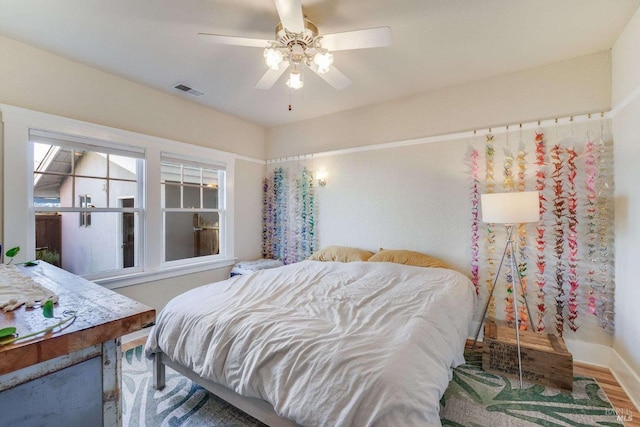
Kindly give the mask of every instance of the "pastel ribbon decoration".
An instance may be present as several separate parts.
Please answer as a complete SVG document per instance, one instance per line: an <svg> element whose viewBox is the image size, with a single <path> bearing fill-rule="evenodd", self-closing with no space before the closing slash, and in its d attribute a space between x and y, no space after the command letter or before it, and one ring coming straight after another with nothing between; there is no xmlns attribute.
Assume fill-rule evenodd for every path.
<svg viewBox="0 0 640 427"><path fill-rule="evenodd" d="M586 197L586 224L587 228L586 235L587 256L589 261L594 261L596 257L596 243L597 239L596 220L596 204L597 198L596 187L597 167L593 141L589 138L585 145L584 153L586 178L585 177ZM597 284L595 276L595 269L592 263L589 263L589 267L587 273L587 282L589 286L588 297L588 311L590 314L597 315L597 300L596 296L597 290Z"/></svg>
<svg viewBox="0 0 640 427"><path fill-rule="evenodd" d="M472 219L471 230L471 266L472 282L476 291L476 295L479 295L479 216L479 201L480 197L478 185L479 185L479 150L473 149L470 155L470 168L472 184L471 185L471 215Z"/></svg>
<svg viewBox="0 0 640 427"><path fill-rule="evenodd" d="M487 266L487 278L486 280L488 292L491 293L496 273L495 244L495 232L493 224L487 224L487 240L486 244L487 250L487 256L486 260ZM495 190L495 178L494 176L495 152L493 144L494 140L494 136L490 134L486 134L485 177L486 193L493 193ZM492 319L496 317L495 308L495 296L491 296L488 307L488 316Z"/></svg>
<svg viewBox="0 0 640 427"><path fill-rule="evenodd" d="M546 236L545 217L547 200L545 199L546 175L547 166L546 159L546 148L543 132L536 132L535 139L536 188L539 194L540 202L540 219L536 226L536 283L538 290L537 295L537 322L536 329L541 332L545 330L544 316L547 312L545 287L546 283L545 271L546 267Z"/></svg>
<svg viewBox="0 0 640 427"><path fill-rule="evenodd" d="M509 249L506 254L503 266L505 271L505 277L507 296L505 299L505 320L511 325L515 320L515 315L513 305L514 292L512 278L514 273L511 268L512 263L511 259L513 255ZM505 148L504 151L503 176L503 190L506 192L512 192L514 188L513 166L514 160L512 153L509 149Z"/></svg>

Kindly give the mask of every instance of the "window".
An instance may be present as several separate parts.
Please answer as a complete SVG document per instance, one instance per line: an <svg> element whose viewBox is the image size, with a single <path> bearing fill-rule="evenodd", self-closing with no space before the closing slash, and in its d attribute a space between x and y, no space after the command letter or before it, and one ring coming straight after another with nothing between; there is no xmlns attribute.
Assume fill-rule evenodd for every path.
<svg viewBox="0 0 640 427"><path fill-rule="evenodd" d="M0 105L3 124L4 178L4 247L22 247L15 263L39 258L110 288L116 288L229 266L234 263L233 180L237 155L217 150L4 105Z"/></svg>
<svg viewBox="0 0 640 427"><path fill-rule="evenodd" d="M164 262L170 262L206 256L219 257L225 252L222 246L225 215L224 203L225 175L224 164L209 164L191 161L171 155L163 154L161 164L162 205L164 228Z"/></svg>
<svg viewBox="0 0 640 427"><path fill-rule="evenodd" d="M54 260L63 269L79 275L96 275L139 266L142 236L141 224L144 162L142 150L128 150L113 147L108 143L37 131L30 131L33 156L33 206L36 218L35 243L37 257Z"/></svg>

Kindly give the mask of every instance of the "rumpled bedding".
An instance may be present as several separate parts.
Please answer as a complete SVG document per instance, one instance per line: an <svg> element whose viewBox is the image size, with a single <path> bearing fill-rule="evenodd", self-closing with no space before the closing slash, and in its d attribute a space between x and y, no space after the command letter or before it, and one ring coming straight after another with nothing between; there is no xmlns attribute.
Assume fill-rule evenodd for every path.
<svg viewBox="0 0 640 427"><path fill-rule="evenodd" d="M263 399L271 404L279 415L306 426L439 426L439 401L451 378L451 369L464 362L463 350L475 304L475 293L472 284L466 276L450 269L417 267L388 263L304 261L282 267L264 270L196 288L175 298L160 312L146 345L147 358L162 350L172 361L187 367L202 377L221 384L242 395Z"/></svg>

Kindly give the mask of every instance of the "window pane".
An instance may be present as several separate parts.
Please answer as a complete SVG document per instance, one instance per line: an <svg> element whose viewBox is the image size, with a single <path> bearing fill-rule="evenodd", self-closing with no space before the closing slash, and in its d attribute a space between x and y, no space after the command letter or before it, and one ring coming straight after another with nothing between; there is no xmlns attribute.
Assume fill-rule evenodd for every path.
<svg viewBox="0 0 640 427"><path fill-rule="evenodd" d="M163 184L163 197L164 201L163 206L165 208L181 208L181 185Z"/></svg>
<svg viewBox="0 0 640 427"><path fill-rule="evenodd" d="M203 208L210 209L218 209L218 188L204 187L203 190Z"/></svg>
<svg viewBox="0 0 640 427"><path fill-rule="evenodd" d="M75 160L75 175L81 175L97 177L107 177L107 155L104 153L76 149L74 152Z"/></svg>
<svg viewBox="0 0 640 427"><path fill-rule="evenodd" d="M165 261L170 261L210 255L214 255L219 253L220 244L219 223L219 216L217 212L197 213L173 212L167 212L165 215Z"/></svg>
<svg viewBox="0 0 640 427"><path fill-rule="evenodd" d="M117 213L91 212L91 224L87 227L80 226L79 218L83 213L75 212L68 212L57 214L49 214L36 212L36 253L42 259L58 259L59 264L62 268L75 274L91 274L131 267L138 266L139 221L138 213Z"/></svg>
<svg viewBox="0 0 640 427"><path fill-rule="evenodd" d="M34 143L34 171L38 172L63 174L67 174L71 173L72 152L71 149L48 144Z"/></svg>
<svg viewBox="0 0 640 427"><path fill-rule="evenodd" d="M110 188L109 195L110 193L109 207L116 208L124 207L139 207L137 196L137 183L125 181L110 181ZM130 206L129 206L129 202L125 203L128 205L124 206L122 202L131 200Z"/></svg>
<svg viewBox="0 0 640 427"><path fill-rule="evenodd" d="M41 206L46 203L44 200L56 201L56 205L60 207L60 195L61 183L69 177L62 176L34 173L34 206Z"/></svg>
<svg viewBox="0 0 640 427"><path fill-rule="evenodd" d="M93 208L138 208L142 206L142 189L144 162L139 153L132 153L114 148L112 144L102 146L91 141L80 141L78 137L56 136L45 136L52 139L37 139L43 136L36 132L31 138L41 141L32 143L34 163L34 207L58 207L80 209ZM110 272L120 274L118 270L139 266L139 248L143 241L140 214L131 212L98 212L93 210L86 212L36 213L36 253L39 258L59 265L70 272L83 275ZM54 140L63 145L47 144Z"/></svg>
<svg viewBox="0 0 640 427"><path fill-rule="evenodd" d="M103 208L107 206L107 179L85 178L75 177L75 195L76 193L75 207L97 207ZM70 199L72 190L70 185L63 185L61 189L61 200L62 206L72 206L64 204ZM91 200L88 206L82 206L80 203L80 196L89 196Z"/></svg>
<svg viewBox="0 0 640 427"><path fill-rule="evenodd" d="M138 169L138 162L139 160L135 158L110 154L109 157L109 177L112 178L123 179L136 180Z"/></svg>
<svg viewBox="0 0 640 427"><path fill-rule="evenodd" d="M187 186L183 186L183 208L193 208L197 209L201 208L200 195L200 187Z"/></svg>
<svg viewBox="0 0 640 427"><path fill-rule="evenodd" d="M60 206L60 192L62 184L69 180L69 175L71 172L71 165L72 153L70 149L66 149L58 146L38 143L33 143L34 155L34 206Z"/></svg>

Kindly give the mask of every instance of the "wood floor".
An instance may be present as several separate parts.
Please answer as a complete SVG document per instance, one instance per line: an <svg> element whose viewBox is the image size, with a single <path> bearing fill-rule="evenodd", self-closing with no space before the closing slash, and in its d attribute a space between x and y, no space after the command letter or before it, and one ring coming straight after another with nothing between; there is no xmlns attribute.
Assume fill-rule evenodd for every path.
<svg viewBox="0 0 640 427"><path fill-rule="evenodd" d="M611 372L608 368L591 365L578 362L574 362L574 375L580 375L594 377L610 401L612 405L626 426L631 427L640 427L640 410L634 406Z"/></svg>
<svg viewBox="0 0 640 427"><path fill-rule="evenodd" d="M640 427L640 410L634 406L611 372L608 368L596 366L578 362L574 362L574 375L580 375L594 377L608 398L626 427ZM146 336L132 341L122 344L122 352L146 343Z"/></svg>

